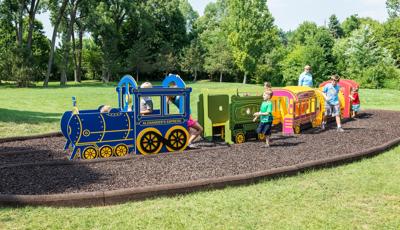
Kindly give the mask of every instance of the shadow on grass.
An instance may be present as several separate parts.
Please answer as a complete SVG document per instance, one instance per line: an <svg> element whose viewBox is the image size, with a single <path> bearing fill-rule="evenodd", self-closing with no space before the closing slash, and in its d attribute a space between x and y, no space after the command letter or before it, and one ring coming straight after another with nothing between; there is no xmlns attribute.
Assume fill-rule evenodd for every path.
<svg viewBox="0 0 400 230"><path fill-rule="evenodd" d="M111 87L116 87L118 84L118 82L113 82L103 83L99 81L87 81L89 82L76 83L72 83L68 84L68 82L66 86L61 86L58 84L49 84L49 85L47 88L55 89L53 88L70 88L89 87L106 87L104 88ZM42 84L39 84L33 88L45 89L47 89L42 87Z"/></svg>
<svg viewBox="0 0 400 230"><path fill-rule="evenodd" d="M50 123L55 122L60 120L62 114L60 113L52 113L38 112L28 111L12 110L8 109L0 108L0 122L5 122L26 123L31 124L46 123Z"/></svg>

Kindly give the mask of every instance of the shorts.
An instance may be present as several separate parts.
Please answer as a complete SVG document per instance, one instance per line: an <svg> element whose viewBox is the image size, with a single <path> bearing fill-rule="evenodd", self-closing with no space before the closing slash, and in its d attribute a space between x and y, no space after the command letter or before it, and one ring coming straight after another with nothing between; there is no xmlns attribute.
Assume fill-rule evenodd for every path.
<svg viewBox="0 0 400 230"><path fill-rule="evenodd" d="M193 119L192 119L191 115L187 122L188 128L194 127L197 123L197 121Z"/></svg>
<svg viewBox="0 0 400 230"><path fill-rule="evenodd" d="M270 136L271 134L272 122L260 122L256 130L257 133L267 135L265 136Z"/></svg>
<svg viewBox="0 0 400 230"><path fill-rule="evenodd" d="M325 116L327 116L331 115L332 117L339 116L340 114L340 106L339 104L335 105L326 104L325 107Z"/></svg>
<svg viewBox="0 0 400 230"><path fill-rule="evenodd" d="M360 104L354 104L353 106L352 104L352 109L353 111L358 112L360 109Z"/></svg>

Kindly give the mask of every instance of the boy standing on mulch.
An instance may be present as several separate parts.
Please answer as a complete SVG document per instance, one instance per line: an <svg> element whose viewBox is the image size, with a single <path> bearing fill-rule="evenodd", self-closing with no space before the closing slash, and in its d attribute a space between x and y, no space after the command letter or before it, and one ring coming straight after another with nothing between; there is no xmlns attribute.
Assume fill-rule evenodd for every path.
<svg viewBox="0 0 400 230"><path fill-rule="evenodd" d="M255 123L259 116L260 118L260 122L258 127L256 131L259 134L264 134L265 136L265 147L269 147L270 145L270 140L272 124L273 119L272 112L272 104L271 100L273 93L272 91L268 90L263 93L263 101L260 107L260 111L255 113L254 114L255 118L253 120Z"/></svg>
<svg viewBox="0 0 400 230"><path fill-rule="evenodd" d="M340 88L338 84L340 77L337 75L332 75L330 79L331 79L331 82L324 86L323 91L323 95L325 99L325 112L323 121L321 127L322 130L324 130L326 125L328 115L329 116L335 117L337 125L337 131L340 132L344 132L343 128L341 127L340 108L339 98L338 93L339 95Z"/></svg>

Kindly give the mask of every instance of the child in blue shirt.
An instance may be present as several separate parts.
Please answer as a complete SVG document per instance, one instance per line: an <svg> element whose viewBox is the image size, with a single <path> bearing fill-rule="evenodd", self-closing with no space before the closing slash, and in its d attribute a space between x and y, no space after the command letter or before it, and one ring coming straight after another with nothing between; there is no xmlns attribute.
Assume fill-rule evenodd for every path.
<svg viewBox="0 0 400 230"><path fill-rule="evenodd" d="M340 79L341 78L337 75L332 75L330 79L331 79L331 82L324 86L323 91L323 95L325 99L325 112L323 121L321 127L324 131L328 115L336 118L337 127L337 131L340 132L344 132L343 128L341 127L340 110L339 96L338 96L340 89L338 83Z"/></svg>

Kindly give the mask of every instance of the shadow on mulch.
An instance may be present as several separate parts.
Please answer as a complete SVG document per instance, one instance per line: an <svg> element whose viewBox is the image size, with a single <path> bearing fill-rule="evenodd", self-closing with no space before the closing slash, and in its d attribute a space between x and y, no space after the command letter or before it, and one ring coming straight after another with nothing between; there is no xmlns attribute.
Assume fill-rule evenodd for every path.
<svg viewBox="0 0 400 230"><path fill-rule="evenodd" d="M272 141L270 145L271 149L273 147L285 147L296 146L301 144L305 142L294 142L296 143L290 142L277 142L279 143L274 142L275 140L276 139L272 139Z"/></svg>
<svg viewBox="0 0 400 230"><path fill-rule="evenodd" d="M285 140L289 139L296 138L296 136L289 135L285 136L283 135L279 136L273 135L272 140Z"/></svg>
<svg viewBox="0 0 400 230"><path fill-rule="evenodd" d="M49 170L49 166L43 165L34 165L10 169L8 168L0 168L2 176L0 179L0 194L8 194L11 190L15 195L20 194L28 195L37 194L43 194L60 193L75 192L80 190L83 188L89 188L93 185L100 184L112 175L109 173L91 168L84 164L74 164L67 167L63 165L51 166L51 170ZM8 178L14 178L11 180Z"/></svg>
<svg viewBox="0 0 400 230"><path fill-rule="evenodd" d="M374 114L366 112L362 112L364 113L361 113L357 115L357 119L366 119L370 118L374 116Z"/></svg>

